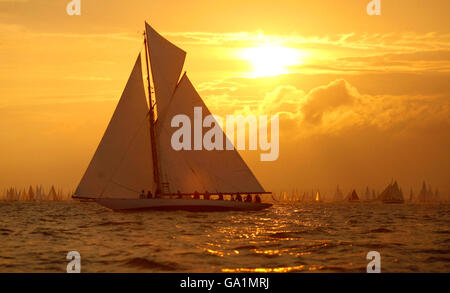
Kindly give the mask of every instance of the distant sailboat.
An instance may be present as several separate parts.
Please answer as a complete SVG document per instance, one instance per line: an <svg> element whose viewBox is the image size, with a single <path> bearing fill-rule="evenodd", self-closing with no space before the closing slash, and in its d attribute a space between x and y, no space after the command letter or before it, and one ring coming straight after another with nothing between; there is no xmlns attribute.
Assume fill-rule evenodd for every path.
<svg viewBox="0 0 450 293"><path fill-rule="evenodd" d="M320 193L318 190L316 193L315 202L322 202L321 195L320 197Z"/></svg>
<svg viewBox="0 0 450 293"><path fill-rule="evenodd" d="M404 203L404 199L403 194L396 181L395 182L388 185L385 189L380 195L380 200L384 203Z"/></svg>
<svg viewBox="0 0 450 293"><path fill-rule="evenodd" d="M422 187L422 188L418 196L418 198L419 202L426 203L430 203L439 201L439 197L438 190L436 190L436 193L433 193L431 185L428 185L428 189L426 184L424 180Z"/></svg>
<svg viewBox="0 0 450 293"><path fill-rule="evenodd" d="M354 189L348 196L347 198L348 202L360 202L359 197Z"/></svg>
<svg viewBox="0 0 450 293"><path fill-rule="evenodd" d="M334 197L334 201L343 201L344 197L342 192L339 187L339 185L337 185L336 191Z"/></svg>
<svg viewBox="0 0 450 293"><path fill-rule="evenodd" d="M367 185L365 192L365 201L371 201L371 194L368 186Z"/></svg>
<svg viewBox="0 0 450 293"><path fill-rule="evenodd" d="M30 186L28 192L28 197L30 201L34 201L35 199L35 194L33 190L32 186Z"/></svg>
<svg viewBox="0 0 450 293"><path fill-rule="evenodd" d="M144 60L147 70L148 105L146 99L146 91L142 74L141 54L138 56L130 77L107 129L73 197L79 199L93 199L98 203L114 210L155 209L171 210L177 209L203 211L220 210L260 210L272 206L267 203L224 200L224 196L239 197L239 194L258 195L267 193L236 150L187 150L175 151L171 145L171 135L174 130L171 126L171 118L178 114L186 115L194 122L194 107L200 107L204 116L211 114L185 73L180 77L185 59L186 53L164 38L146 23L144 43L145 51ZM155 196L149 199L140 198L141 191ZM219 200L206 200L215 195ZM150 87L153 83L154 93ZM202 194L205 199L199 199Z"/></svg>
<svg viewBox="0 0 450 293"><path fill-rule="evenodd" d="M434 195L434 200L437 202L439 202L440 198L439 191L437 188Z"/></svg>
<svg viewBox="0 0 450 293"><path fill-rule="evenodd" d="M56 191L53 185L52 185L48 195L48 199L50 200L57 201L55 200L60 200L57 195Z"/></svg>

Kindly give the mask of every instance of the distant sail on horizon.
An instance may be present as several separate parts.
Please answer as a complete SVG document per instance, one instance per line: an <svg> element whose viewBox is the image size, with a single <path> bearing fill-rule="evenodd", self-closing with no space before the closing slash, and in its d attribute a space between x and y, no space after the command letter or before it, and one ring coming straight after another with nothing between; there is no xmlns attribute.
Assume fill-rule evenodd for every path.
<svg viewBox="0 0 450 293"><path fill-rule="evenodd" d="M350 202L359 202L360 200L358 195L357 194L355 189L353 189L353 191L347 196L347 200Z"/></svg>
<svg viewBox="0 0 450 293"><path fill-rule="evenodd" d="M404 199L403 194L401 190L398 186L398 184L396 180L395 182L388 185L385 189L380 195L380 198L382 202L387 203L404 203Z"/></svg>
<svg viewBox="0 0 450 293"><path fill-rule="evenodd" d="M344 198L343 194L339 187L339 185L337 185L336 191L334 197L334 201L342 201Z"/></svg>

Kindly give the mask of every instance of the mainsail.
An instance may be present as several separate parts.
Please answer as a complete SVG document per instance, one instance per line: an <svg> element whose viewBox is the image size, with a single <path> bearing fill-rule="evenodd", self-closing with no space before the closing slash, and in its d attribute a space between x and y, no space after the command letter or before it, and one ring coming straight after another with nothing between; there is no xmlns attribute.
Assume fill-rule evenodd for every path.
<svg viewBox="0 0 450 293"><path fill-rule="evenodd" d="M236 150L183 150L177 151L172 148L171 143L171 139L173 132L177 130L171 127L171 119L161 119L158 123L159 160L161 161L161 181L168 183L169 192L193 193L194 191L203 192L207 191L211 193L235 193L239 192L256 193L261 193L265 192L263 188ZM172 117L178 114L183 114L189 117L190 121L194 121L194 107L201 107L203 116L207 116L211 114L209 110L193 86L186 74L181 79L167 108L167 117ZM221 133L226 138L225 134Z"/></svg>
<svg viewBox="0 0 450 293"><path fill-rule="evenodd" d="M75 197L106 197L137 198L142 189L154 191L153 172L151 152L149 120L148 116L149 110L147 103L142 76L141 59L139 55L113 116L97 149L75 193Z"/></svg>

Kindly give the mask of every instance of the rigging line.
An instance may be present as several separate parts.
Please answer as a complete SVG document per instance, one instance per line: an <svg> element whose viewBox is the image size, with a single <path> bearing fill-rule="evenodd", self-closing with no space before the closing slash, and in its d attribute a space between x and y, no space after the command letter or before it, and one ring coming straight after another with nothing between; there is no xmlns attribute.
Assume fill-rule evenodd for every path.
<svg viewBox="0 0 450 293"><path fill-rule="evenodd" d="M186 164L197 179L197 180L203 187L206 191L206 186L204 182L203 181L200 177L195 170L190 162L188 161L186 156L182 156L181 154L182 154L181 152L177 152L175 153L179 156L177 157L181 157Z"/></svg>
<svg viewBox="0 0 450 293"><path fill-rule="evenodd" d="M229 185L229 186L237 189L238 191L239 187L229 180L222 179L222 177L213 172L214 168L207 168L208 174L212 176L212 177L216 179L216 182L225 183L225 185ZM238 172L240 171L244 172L248 171L242 168L238 168L240 169L234 170L234 172ZM210 152L220 152L217 150L210 150L212 151L207 151ZM226 152L226 150L222 150L225 152Z"/></svg>
<svg viewBox="0 0 450 293"><path fill-rule="evenodd" d="M148 86L149 101L150 109L149 113L150 133L150 141L152 158L153 172L153 179L155 183L156 187L156 193L160 192L161 187L160 183L161 183L159 171L159 165L157 144L156 140L155 127L155 114L154 109L156 105L157 101L156 92L156 85L153 78L153 69L151 69L150 51L149 43L147 34L144 31L144 43L145 51L146 67ZM153 105L151 85L151 81L153 81L153 85L155 88L154 96L155 100L155 105Z"/></svg>
<svg viewBox="0 0 450 293"><path fill-rule="evenodd" d="M242 170L244 171L248 171L251 175L253 178L257 183L261 189L265 191L264 187L261 184L256 177L253 172L250 168L246 163L242 157L241 155L236 148L233 148L233 152L234 154L237 158L243 165L244 166Z"/></svg>
<svg viewBox="0 0 450 293"><path fill-rule="evenodd" d="M182 158L182 159L186 164L192 172L197 179L198 181L203 187L206 191L206 185L205 183L197 173L193 167L193 165L198 165L195 160L194 158L194 163L190 162L186 156L182 156L181 154L183 154L180 152L176 152L177 156ZM239 189L239 186L238 186L234 184L230 181L225 181L227 180L223 179L218 175L213 172L212 173L212 168L208 168L207 170L209 175L216 179L216 182L221 182L234 188ZM245 172L248 171L248 168L239 168L239 171ZM162 129L167 130L167 126ZM218 150L214 150L212 151L216 151ZM193 151L195 150L190 150Z"/></svg>
<svg viewBox="0 0 450 293"><path fill-rule="evenodd" d="M239 189L239 187L231 182L230 180L228 181L224 180L219 176L212 172L210 172L208 173L212 175L212 176L216 178L217 182L224 182L232 187L237 188L235 189Z"/></svg>
<svg viewBox="0 0 450 293"><path fill-rule="evenodd" d="M141 191L135 190L119 183L112 180L110 182L118 186L123 188L124 189L134 192L138 193Z"/></svg>
<svg viewBox="0 0 450 293"><path fill-rule="evenodd" d="M166 121L168 114L168 110L169 110L172 103L173 102L175 93L181 82L186 76L186 72L184 72L178 83L175 88L166 106L165 113L161 113L161 115L159 115L157 123L158 121L162 126L165 121ZM158 136L160 135L158 134L157 134Z"/></svg>
<svg viewBox="0 0 450 293"><path fill-rule="evenodd" d="M178 151L174 153L178 156L176 157L181 157L182 159L197 179L197 180L203 187L206 191L206 187L205 183L200 177L195 170L192 165L187 159L187 157L182 155L182 152L178 152ZM166 126L165 128L163 124L163 129L167 131L168 130ZM195 165L197 165L196 163Z"/></svg>
<svg viewBox="0 0 450 293"><path fill-rule="evenodd" d="M137 130L132 137L127 146L117 166L108 180L100 194L100 197L102 197L107 187L109 182L112 182L112 179L115 175L119 169L119 168L122 164L128 151L131 147L139 132L144 124L144 123L148 121L148 118L149 112L148 112L145 117L140 124Z"/></svg>

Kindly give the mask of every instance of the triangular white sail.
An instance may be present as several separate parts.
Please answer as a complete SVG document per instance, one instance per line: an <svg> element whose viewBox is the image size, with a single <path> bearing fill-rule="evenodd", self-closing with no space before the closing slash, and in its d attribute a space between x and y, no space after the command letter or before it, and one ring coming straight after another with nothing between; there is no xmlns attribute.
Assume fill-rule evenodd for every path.
<svg viewBox="0 0 450 293"><path fill-rule="evenodd" d="M57 198L57 194L55 190L54 186L51 186L51 188L48 195L48 199L52 200L56 200Z"/></svg>
<svg viewBox="0 0 450 293"><path fill-rule="evenodd" d="M194 107L201 107L203 118L211 114L192 84L185 74L180 81L172 98L167 108L167 119L158 122L159 155L161 175L161 182L168 183L169 192L191 193L195 191L202 192L207 191L211 193L264 192L263 188L236 150L187 150L175 151L171 145L171 139L172 135L178 128L171 128L171 118L178 114L188 115L192 124L194 120ZM228 138L224 134L224 141Z"/></svg>
<svg viewBox="0 0 450 293"><path fill-rule="evenodd" d="M134 198L138 198L141 190L150 190L154 193L153 166L151 153L150 126L148 115L149 110L146 99L142 76L141 59L139 55L123 93L107 129L77 189L75 193L76 197L96 198L101 197Z"/></svg>
<svg viewBox="0 0 450 293"><path fill-rule="evenodd" d="M156 102L156 106L158 113L158 119L162 118L166 114L166 110L180 77L186 56L186 52L176 46L163 37L150 26L146 22L146 27L147 43L148 49L154 88L155 88L155 94L157 98Z"/></svg>

